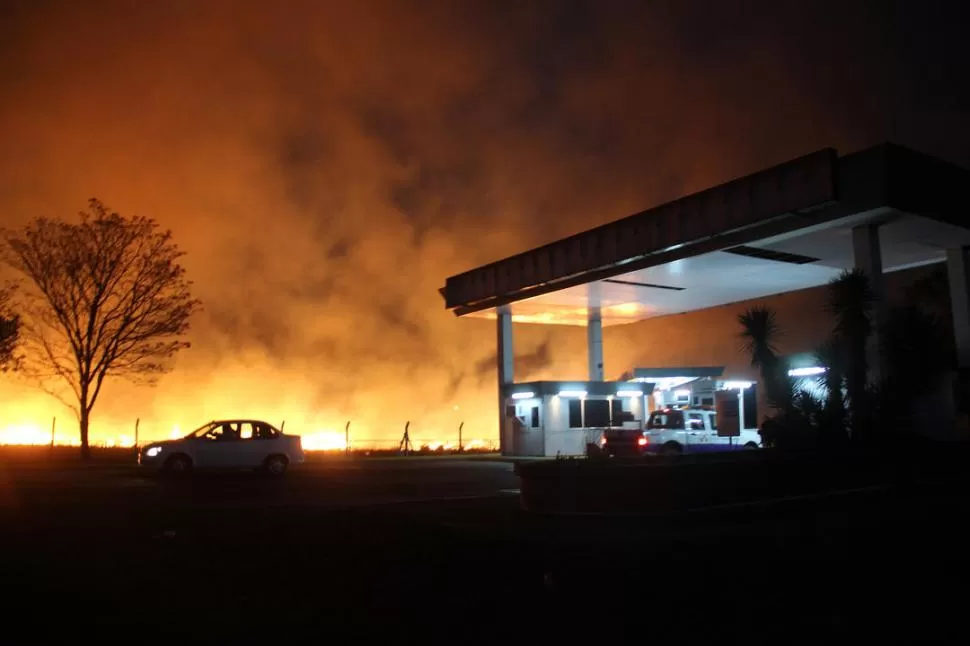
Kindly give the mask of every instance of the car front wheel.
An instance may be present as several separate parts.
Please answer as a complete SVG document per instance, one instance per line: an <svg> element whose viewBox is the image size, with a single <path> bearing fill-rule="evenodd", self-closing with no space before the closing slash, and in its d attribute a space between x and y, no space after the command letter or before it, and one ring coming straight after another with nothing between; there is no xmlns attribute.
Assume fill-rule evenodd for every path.
<svg viewBox="0 0 970 646"><path fill-rule="evenodd" d="M177 476L188 473L192 467L192 462L190 458L183 454L176 454L169 458L164 465L164 471L168 474Z"/></svg>
<svg viewBox="0 0 970 646"><path fill-rule="evenodd" d="M270 455L264 462L264 469L266 473L272 476L277 477L284 475L286 473L288 466L288 459L282 455Z"/></svg>

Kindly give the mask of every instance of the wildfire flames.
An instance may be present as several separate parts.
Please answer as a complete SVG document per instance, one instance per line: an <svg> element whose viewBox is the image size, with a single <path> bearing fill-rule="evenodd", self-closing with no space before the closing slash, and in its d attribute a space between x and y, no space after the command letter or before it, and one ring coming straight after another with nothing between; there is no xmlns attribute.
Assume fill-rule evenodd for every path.
<svg viewBox="0 0 970 646"><path fill-rule="evenodd" d="M63 412L56 416L41 407L13 410L7 406L0 424L0 445L45 445L80 446L77 422L71 414ZM187 425L179 423L168 424L151 421L139 423L137 441L134 422L126 429L117 424L100 423L95 419L91 425L91 445L112 448L134 447L136 443L143 445L149 442L183 437L206 420L199 420ZM301 436L304 449L308 451L341 451L347 448L344 430L317 426L294 428L295 425L284 424L284 431ZM363 433L369 429L357 429L357 435L351 434L351 449L385 449L397 446L400 438L374 438L372 432ZM428 433L423 433L421 438L412 434L412 445L433 450L457 450L458 440L427 440ZM468 439L461 444L468 449L484 449L491 445L484 439Z"/></svg>

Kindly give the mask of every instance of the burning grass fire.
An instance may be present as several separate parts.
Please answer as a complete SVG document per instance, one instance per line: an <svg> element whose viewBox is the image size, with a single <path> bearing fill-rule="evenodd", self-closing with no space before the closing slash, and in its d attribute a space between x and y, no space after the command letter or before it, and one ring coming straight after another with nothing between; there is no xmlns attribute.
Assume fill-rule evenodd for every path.
<svg viewBox="0 0 970 646"><path fill-rule="evenodd" d="M22 413L6 408L0 427L0 445L34 445L80 446L76 420L66 410L57 416L38 410L29 410ZM94 424L92 430L92 445L107 448L126 448L164 439L176 439L186 435L202 422L188 424L167 424L138 421L137 435L134 421L127 429L118 424ZM348 447L344 431L326 427L294 428L295 425L278 422L270 422L284 427L284 431L301 436L304 450L314 452L345 451ZM351 436L350 450L384 450L396 448L401 439L388 436L374 437L373 433L361 434L359 440ZM458 439L440 440L417 436L411 439L415 450L450 452L459 450ZM462 441L462 449L480 451L489 450L494 444L480 438L471 438ZM45 423L39 421L45 417L49 420Z"/></svg>
<svg viewBox="0 0 970 646"><path fill-rule="evenodd" d="M347 450L356 451L385 451L399 448L406 422L410 419L410 440L414 451L449 452L459 449L459 425L464 421L462 449L481 451L494 449L498 442L488 436L493 429L476 420L492 420L487 400L459 408L452 402L428 406L408 418L396 399L349 401L340 406L319 399L306 384L285 374L233 366L214 377L201 377L189 369L169 377L157 388L144 388L116 380L95 410L91 421L90 440L92 447L126 447L182 437L213 419L260 419L288 433L301 436L304 450L315 452L339 452ZM14 377L0 380L0 445L35 445L79 446L79 425L73 411L48 394ZM345 435L346 420L352 421Z"/></svg>
<svg viewBox="0 0 970 646"><path fill-rule="evenodd" d="M32 421L18 421L0 426L0 445L35 445L79 446L75 420L71 418L56 419L52 417L48 426ZM303 447L306 451L322 452L347 450L347 444L343 431L324 429L304 431L295 431L287 427L287 431L301 436ZM114 429L99 433L96 428L92 445L108 448L135 447L136 440L133 430L126 433ZM458 441L423 440L411 440L415 448L419 450L452 452L459 450ZM351 450L381 450L395 448L399 440L385 439L365 439L350 443ZM139 433L138 444L165 439L181 438L193 429L175 424L165 436L154 433L145 436ZM484 439L475 438L462 441L462 448L469 450L488 450L492 445Z"/></svg>

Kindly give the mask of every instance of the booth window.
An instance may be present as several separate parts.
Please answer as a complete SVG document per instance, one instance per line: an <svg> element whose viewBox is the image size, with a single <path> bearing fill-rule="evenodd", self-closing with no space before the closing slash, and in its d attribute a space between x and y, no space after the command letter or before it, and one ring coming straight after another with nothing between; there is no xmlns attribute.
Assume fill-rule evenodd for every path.
<svg viewBox="0 0 970 646"><path fill-rule="evenodd" d="M578 399L569 399L569 428L583 428L582 411L582 401Z"/></svg>
<svg viewBox="0 0 970 646"><path fill-rule="evenodd" d="M610 400L587 400L585 414L585 426L590 428L607 427L610 425Z"/></svg>
<svg viewBox="0 0 970 646"><path fill-rule="evenodd" d="M539 407L532 407L531 412L531 428L539 428Z"/></svg>
<svg viewBox="0 0 970 646"><path fill-rule="evenodd" d="M628 410L623 410L624 402L621 398L612 399L612 412L611 425L620 425L625 422L632 422L636 421L632 412Z"/></svg>

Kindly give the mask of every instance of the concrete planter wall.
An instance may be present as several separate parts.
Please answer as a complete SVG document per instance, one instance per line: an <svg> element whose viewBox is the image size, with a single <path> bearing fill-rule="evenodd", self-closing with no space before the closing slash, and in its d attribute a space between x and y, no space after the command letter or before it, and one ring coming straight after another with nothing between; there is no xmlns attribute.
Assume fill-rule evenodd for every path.
<svg viewBox="0 0 970 646"><path fill-rule="evenodd" d="M904 483L929 474L955 473L959 468L959 461L952 453L935 456L895 456L890 458L844 454L836 456L792 456L763 451L697 460L681 459L666 461L569 460L554 462L521 463L516 468L521 480L521 500L524 510L540 513L594 513L619 514L659 513L768 498L802 495L824 490Z"/></svg>

